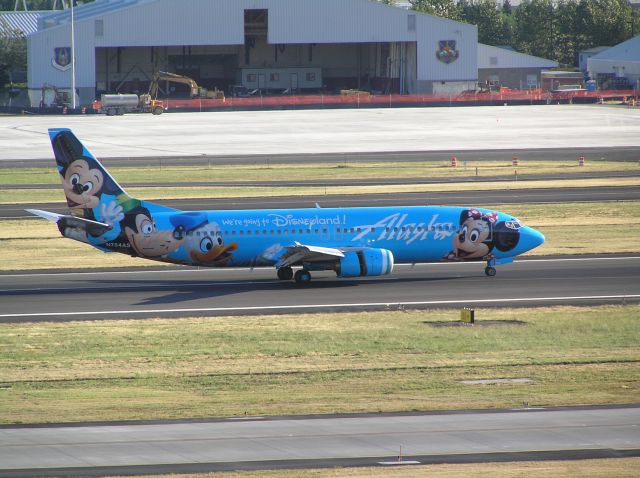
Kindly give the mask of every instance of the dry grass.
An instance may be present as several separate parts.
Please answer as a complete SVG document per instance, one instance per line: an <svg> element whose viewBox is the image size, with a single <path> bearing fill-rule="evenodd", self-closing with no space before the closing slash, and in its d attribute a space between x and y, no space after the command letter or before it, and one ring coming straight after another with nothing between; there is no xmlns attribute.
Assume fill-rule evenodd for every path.
<svg viewBox="0 0 640 478"><path fill-rule="evenodd" d="M635 478L640 475L640 458L617 458L609 459L561 461L454 464L424 465L416 466L315 469L262 471L244 471L180 475L180 478L425 478L506 478L521 477L552 478ZM147 478L169 478L177 475L154 475Z"/></svg>
<svg viewBox="0 0 640 478"><path fill-rule="evenodd" d="M315 179L376 179L412 177L439 178L461 178L476 177L476 167L478 177L505 175L513 175L516 170L520 176L548 174L578 174L586 172L606 173L611 172L636 172L640 170L639 164L632 162L601 161L588 159L584 167L578 167L578 161L554 160L548 161L520 160L518 167L513 167L511 161L467 161L466 169L462 160L456 168L450 167L450 158L444 157L442 161L406 162L349 162L347 157L343 163L322 163L274 164L267 158L256 158L255 164L230 165L216 165L216 160L212 159L208 165L196 166L163 166L161 158L156 165L144 167L119 167L109 168L110 173L121 183L176 182L185 183L207 181L278 181L286 178L293 181ZM59 184L59 177L52 159L50 168L32 168L0 169L0 184Z"/></svg>

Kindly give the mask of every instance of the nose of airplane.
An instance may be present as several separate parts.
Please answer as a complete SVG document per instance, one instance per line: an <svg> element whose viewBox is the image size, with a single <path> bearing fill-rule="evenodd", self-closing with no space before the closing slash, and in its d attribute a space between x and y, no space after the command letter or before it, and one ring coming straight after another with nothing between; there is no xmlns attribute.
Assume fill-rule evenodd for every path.
<svg viewBox="0 0 640 478"><path fill-rule="evenodd" d="M521 242L524 249L526 251L533 249L541 245L545 242L545 238L543 234L536 230L530 227L524 227L521 231Z"/></svg>

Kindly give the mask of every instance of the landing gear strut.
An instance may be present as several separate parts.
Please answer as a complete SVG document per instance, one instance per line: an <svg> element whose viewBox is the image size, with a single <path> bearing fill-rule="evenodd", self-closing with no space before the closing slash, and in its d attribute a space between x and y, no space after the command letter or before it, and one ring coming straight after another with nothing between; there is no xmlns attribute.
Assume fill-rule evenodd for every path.
<svg viewBox="0 0 640 478"><path fill-rule="evenodd" d="M293 277L293 271L291 267L283 267L277 270L277 276L279 280L286 280L284 281L291 280Z"/></svg>
<svg viewBox="0 0 640 478"><path fill-rule="evenodd" d="M304 285L308 284L311 280L311 274L306 270L302 269L295 272L294 278L295 282L300 285Z"/></svg>

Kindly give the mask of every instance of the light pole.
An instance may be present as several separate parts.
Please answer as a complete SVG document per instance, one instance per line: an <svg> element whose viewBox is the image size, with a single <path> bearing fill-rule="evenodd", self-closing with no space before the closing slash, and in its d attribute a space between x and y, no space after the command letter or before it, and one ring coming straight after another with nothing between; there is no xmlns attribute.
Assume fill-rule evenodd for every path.
<svg viewBox="0 0 640 478"><path fill-rule="evenodd" d="M71 86L72 108L74 111L76 108L76 90L75 67L75 43L74 20L74 0L70 0L71 18Z"/></svg>

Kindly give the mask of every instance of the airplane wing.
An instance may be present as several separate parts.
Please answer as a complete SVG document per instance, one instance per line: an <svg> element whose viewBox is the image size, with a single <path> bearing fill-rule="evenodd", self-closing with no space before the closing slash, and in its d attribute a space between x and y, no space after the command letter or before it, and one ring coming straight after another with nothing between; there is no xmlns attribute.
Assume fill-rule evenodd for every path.
<svg viewBox="0 0 640 478"><path fill-rule="evenodd" d="M282 251L278 262L276 268L286 267L301 263L302 262L319 262L344 257L344 253L341 249L302 244L296 241L293 246L285 246Z"/></svg>
<svg viewBox="0 0 640 478"><path fill-rule="evenodd" d="M34 209L26 209L27 212L43 218L55 223L61 228L74 228L86 231L89 234L97 237L114 228L111 225L70 215L63 215L51 212Z"/></svg>

